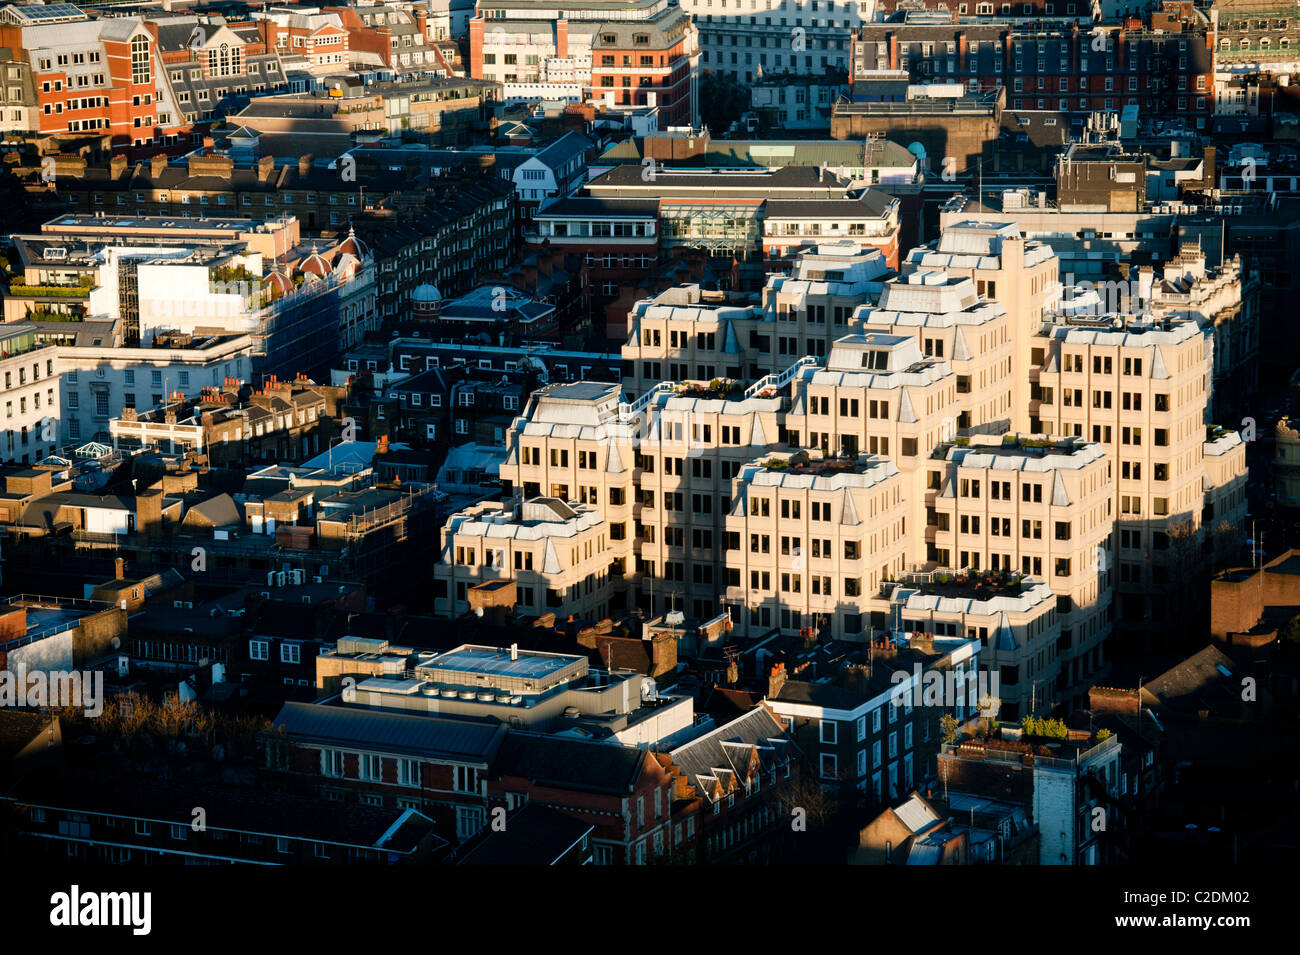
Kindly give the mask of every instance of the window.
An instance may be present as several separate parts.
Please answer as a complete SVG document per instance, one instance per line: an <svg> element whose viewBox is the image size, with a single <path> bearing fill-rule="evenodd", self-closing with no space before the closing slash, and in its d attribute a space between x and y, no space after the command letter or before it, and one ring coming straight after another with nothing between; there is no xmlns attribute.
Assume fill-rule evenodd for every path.
<svg viewBox="0 0 1300 955"><path fill-rule="evenodd" d="M291 643L283 643L280 647L280 658L282 663L296 664L300 663L301 648L299 644Z"/></svg>
<svg viewBox="0 0 1300 955"><path fill-rule="evenodd" d="M342 778L345 773L343 751L326 749L322 751L322 774L327 777L334 778Z"/></svg>
<svg viewBox="0 0 1300 955"><path fill-rule="evenodd" d="M397 760L398 776L399 785L413 787L420 785L420 769L418 760L402 758Z"/></svg>
<svg viewBox="0 0 1300 955"><path fill-rule="evenodd" d="M838 742L838 724L832 720L822 720L820 723L820 739L821 743L834 744Z"/></svg>
<svg viewBox="0 0 1300 955"><path fill-rule="evenodd" d="M453 788L455 792L470 793L476 793L478 789L478 771L475 767L457 766L454 769L454 779Z"/></svg>
<svg viewBox="0 0 1300 955"><path fill-rule="evenodd" d="M148 39L143 36L137 36L132 39L130 46L131 52L132 84L144 84L150 82L150 56Z"/></svg>
<svg viewBox="0 0 1300 955"><path fill-rule="evenodd" d="M263 640L250 640L249 647L249 655L251 660L261 661L265 661L269 659L269 641Z"/></svg>

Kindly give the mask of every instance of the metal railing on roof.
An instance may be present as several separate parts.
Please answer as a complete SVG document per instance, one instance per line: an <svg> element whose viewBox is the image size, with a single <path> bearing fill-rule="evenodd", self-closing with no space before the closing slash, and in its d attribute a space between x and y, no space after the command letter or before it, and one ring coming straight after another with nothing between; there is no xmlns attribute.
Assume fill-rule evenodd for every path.
<svg viewBox="0 0 1300 955"><path fill-rule="evenodd" d="M1026 756L1031 757L1033 765L1041 765L1045 768L1068 770L1077 770L1080 764L1119 746L1120 742L1118 736L1112 736L1086 749L1080 748L1075 750L1072 758L1043 756L1019 750L1009 750L981 747L982 756L985 760L1006 763L1024 763ZM944 754L962 755L962 748L969 743L943 744Z"/></svg>
<svg viewBox="0 0 1300 955"><path fill-rule="evenodd" d="M65 608L80 609L95 611L112 608L113 604L104 601L80 598L50 595L20 593L3 599L4 603L10 605L19 603L33 605L47 604Z"/></svg>
<svg viewBox="0 0 1300 955"><path fill-rule="evenodd" d="M818 359L813 356L804 356L783 371L767 375L757 381L746 389L745 398L753 397L759 394L767 388L781 389L795 377L803 367L818 365Z"/></svg>
<svg viewBox="0 0 1300 955"><path fill-rule="evenodd" d="M5 603L11 606L18 604L53 604L62 609L81 609L91 613L110 609L114 606L105 602L78 598L56 597L41 595L20 594L5 599ZM30 630L22 635L9 640L0 640L0 646L9 651L34 643L44 638L66 632L79 626L81 618L67 618L38 630Z"/></svg>
<svg viewBox="0 0 1300 955"><path fill-rule="evenodd" d="M640 397L631 403L620 403L619 410L620 418L625 421L629 420L642 411L651 403L658 394L675 391L675 382L661 381L650 388Z"/></svg>

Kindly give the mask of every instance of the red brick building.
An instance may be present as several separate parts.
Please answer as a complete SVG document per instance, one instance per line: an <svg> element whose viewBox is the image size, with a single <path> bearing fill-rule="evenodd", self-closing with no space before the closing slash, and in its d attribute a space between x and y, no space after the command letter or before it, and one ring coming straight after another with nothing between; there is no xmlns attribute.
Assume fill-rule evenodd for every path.
<svg viewBox="0 0 1300 955"><path fill-rule="evenodd" d="M281 790L377 807L417 809L436 822L439 835L453 842L463 842L480 832L488 822L488 804L485 785L490 767L507 734L504 724L380 712L336 705L286 703L262 741L269 784Z"/></svg>
<svg viewBox="0 0 1300 955"><path fill-rule="evenodd" d="M1216 30L1204 14L1186 0L1167 0L1144 17L1131 15L1118 22L1092 25L1074 20L979 21L870 23L860 27L853 39L851 79L883 70L906 70L914 83L959 83L974 91L1006 88L1006 109L1079 113L1138 106L1143 115L1174 113L1194 118L1199 129L1213 116Z"/></svg>
<svg viewBox="0 0 1300 955"><path fill-rule="evenodd" d="M486 789L489 798L510 808L526 801L539 802L595 825L591 838L595 865L642 864L667 854L672 843L672 820L675 777L651 752L605 743L511 732L498 751Z"/></svg>
<svg viewBox="0 0 1300 955"><path fill-rule="evenodd" d="M154 38L139 19L125 18L62 22L0 23L0 44L30 62L35 93L35 133L54 134L93 132L110 135L115 149L152 142L157 132L158 114L155 93Z"/></svg>
<svg viewBox="0 0 1300 955"><path fill-rule="evenodd" d="M516 0L482 0L469 24L471 77L504 83L504 95L547 95L580 100L596 99L617 108L658 108L659 127L696 125L698 114L698 33L688 13L664 0L633 0L629 3L588 3L558 19L545 19L535 6Z"/></svg>

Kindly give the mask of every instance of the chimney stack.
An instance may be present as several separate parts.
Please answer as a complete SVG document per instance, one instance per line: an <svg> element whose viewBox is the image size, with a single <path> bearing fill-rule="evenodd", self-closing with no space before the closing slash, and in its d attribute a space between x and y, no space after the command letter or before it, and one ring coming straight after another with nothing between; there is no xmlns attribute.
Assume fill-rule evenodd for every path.
<svg viewBox="0 0 1300 955"><path fill-rule="evenodd" d="M125 563L124 558L119 557L115 559L115 580L125 580Z"/></svg>
<svg viewBox="0 0 1300 955"><path fill-rule="evenodd" d="M774 698L778 697L787 680L788 675L784 663L777 663L771 669L768 684L768 698Z"/></svg>

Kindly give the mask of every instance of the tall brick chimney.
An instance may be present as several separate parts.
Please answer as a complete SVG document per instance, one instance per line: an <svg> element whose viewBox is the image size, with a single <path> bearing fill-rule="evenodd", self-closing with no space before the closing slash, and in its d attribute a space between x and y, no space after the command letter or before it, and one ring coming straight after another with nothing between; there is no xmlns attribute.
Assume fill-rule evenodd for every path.
<svg viewBox="0 0 1300 955"><path fill-rule="evenodd" d="M787 680L788 676L784 663L779 663L772 666L769 677L767 695L769 699L778 697Z"/></svg>

